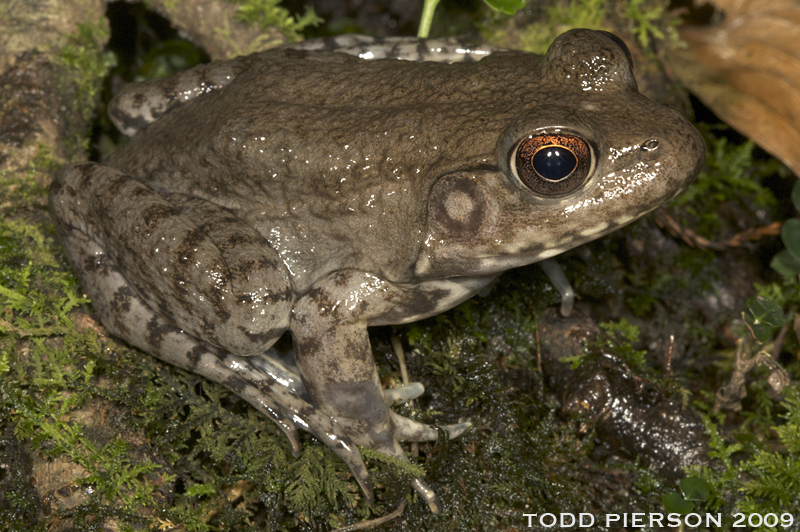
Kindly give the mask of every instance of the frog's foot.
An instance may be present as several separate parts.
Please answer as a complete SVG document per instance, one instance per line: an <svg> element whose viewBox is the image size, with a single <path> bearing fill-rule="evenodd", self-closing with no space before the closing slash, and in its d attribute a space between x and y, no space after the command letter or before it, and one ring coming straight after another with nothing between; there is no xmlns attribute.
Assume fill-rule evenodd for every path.
<svg viewBox="0 0 800 532"><path fill-rule="evenodd" d="M391 406L396 403L407 402L421 396L425 390L424 386L418 382L412 382L405 386L400 386L393 388L388 388L384 389L384 395L389 406Z"/></svg>
<svg viewBox="0 0 800 532"><path fill-rule="evenodd" d="M294 361L294 355L291 350L284 354L281 353L274 348L270 348L265 352L248 358L256 368L270 375L283 385L288 388L296 395L307 401L311 401L299 375L299 371ZM425 389L423 384L418 382L412 382L407 385L400 385L394 388L387 388L383 389L385 399L388 406L412 400L417 398L424 394Z"/></svg>
<svg viewBox="0 0 800 532"><path fill-rule="evenodd" d="M373 502L374 498L368 473L356 445L347 437L349 420L332 418L300 397L307 397L307 392L298 377L283 364L266 356L244 357L227 354L209 360L209 365L214 365L221 374L226 370L241 375L241 380L247 384L243 390L229 386L230 378L223 380L216 374L202 373L207 377L223 384L261 410L259 392L263 395L275 399L283 408L293 412L293 420L330 447L347 465L361 487L368 502ZM393 445L382 447L373 443L366 446L407 462L405 452L399 447L398 440L423 441L438 439L438 432L434 427L422 424L392 412L391 424L394 430L381 431L377 430L371 432L388 434L393 440ZM428 504L433 513L440 513L441 507L435 492L420 478L413 477L412 486ZM443 427L451 433L451 439L470 427L469 422ZM404 396L416 394L424 387L417 382L417 386L408 386L409 390L402 390L399 395Z"/></svg>
<svg viewBox="0 0 800 532"><path fill-rule="evenodd" d="M395 435L398 440L419 442L426 441L435 441L438 437L438 431L436 426L424 424L391 411L391 416ZM384 390L384 396L388 406L401 402L406 402L416 398L424 393L424 386L417 382L413 382L408 385ZM437 426L447 432L449 439L453 439L461 435L472 426L469 422Z"/></svg>
<svg viewBox="0 0 800 532"><path fill-rule="evenodd" d="M261 371L253 362L253 357L238 356L227 353L217 354L209 350L199 354L198 364L193 368L186 368L228 388L276 422L290 440L293 456L300 457L300 446L296 427L299 426L312 434L325 444L346 464L361 488L368 503L374 502L374 495L367 468L356 445L341 427L329 416L305 400L288 387L282 377Z"/></svg>
<svg viewBox="0 0 800 532"><path fill-rule="evenodd" d="M435 492L419 477L414 477L411 482L412 488L425 500L428 505L430 510L433 514L437 514L441 513L441 505Z"/></svg>
<svg viewBox="0 0 800 532"><path fill-rule="evenodd" d="M434 441L438 439L438 428L431 425L427 425L395 413L391 412L392 423L394 427L394 433L398 440L403 441L421 442L426 441ZM472 427L470 421L456 424L438 426L448 433L448 439L453 439L458 437Z"/></svg>
<svg viewBox="0 0 800 532"><path fill-rule="evenodd" d="M293 361L293 354L283 355L271 347L267 352L247 358L247 362L262 372L266 373L275 381L288 389L292 394L306 402L311 402L308 393L300 378L297 368ZM391 412L395 435L399 441L434 441L438 439L438 432L437 427L424 424L393 412ZM384 396L387 406L391 406L397 403L410 401L419 397L424 393L425 389L421 382L412 382L407 385L383 389ZM469 422L438 426L448 433L449 439L457 438L472 426Z"/></svg>

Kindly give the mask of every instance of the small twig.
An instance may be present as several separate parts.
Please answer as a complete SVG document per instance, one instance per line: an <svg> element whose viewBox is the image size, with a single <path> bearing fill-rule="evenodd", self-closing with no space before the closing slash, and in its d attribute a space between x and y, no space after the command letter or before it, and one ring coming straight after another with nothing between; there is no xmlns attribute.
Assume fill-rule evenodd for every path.
<svg viewBox="0 0 800 532"><path fill-rule="evenodd" d="M440 0L425 0L423 4L423 10L421 16L417 37L421 39L426 39L429 37L430 29L436 7Z"/></svg>
<svg viewBox="0 0 800 532"><path fill-rule="evenodd" d="M771 349L772 353L773 359L777 360L779 356L788 333L789 328L789 324L785 324L779 331L774 341Z"/></svg>
<svg viewBox="0 0 800 532"><path fill-rule="evenodd" d="M537 358L537 369L540 374L542 371L542 358L540 342L539 335L539 328L538 323L536 324L535 335L536 352Z"/></svg>
<svg viewBox="0 0 800 532"><path fill-rule="evenodd" d="M397 357L399 361L401 375L401 379L404 386L408 386L409 381L406 363L404 355L404 351L400 340L397 335L392 335L391 340L392 346ZM413 404L413 400L409 402Z"/></svg>
<svg viewBox="0 0 800 532"><path fill-rule="evenodd" d="M800 313L796 313L794 317L793 324L793 329L798 339L800 339ZM796 355L797 358L800 359L800 350Z"/></svg>
<svg viewBox="0 0 800 532"><path fill-rule="evenodd" d="M729 409L736 412L742 409L741 400L746 397L745 378L746 373L755 365L753 360L745 360L745 341L741 338L736 341L736 353L734 367L729 383L716 392L715 399L714 412L718 411L723 408Z"/></svg>
<svg viewBox="0 0 800 532"><path fill-rule="evenodd" d="M404 352L401 341L397 335L392 335L391 340L392 345L399 362L402 382L404 386L408 386L410 382L408 375ZM414 458L419 456L419 446L418 442L411 442L411 454ZM414 401L412 399L408 401L410 408L414 409Z"/></svg>
<svg viewBox="0 0 800 532"><path fill-rule="evenodd" d="M722 242L712 241L701 236L692 230L681 225L678 221L674 219L666 208L662 207L655 211L655 221L661 227L666 229L674 236L680 238L690 246L702 249L709 249L717 251L721 251L731 247L739 247L745 242L758 240L764 237L780 235L782 222L774 222L766 226L747 229Z"/></svg>
<svg viewBox="0 0 800 532"><path fill-rule="evenodd" d="M407 503L405 498L401 500L401 501L397 509L391 513L378 518L349 525L335 530L332 532L350 532L358 530L363 530L378 526L398 517L403 513Z"/></svg>
<svg viewBox="0 0 800 532"><path fill-rule="evenodd" d="M673 334L671 334L670 339L668 352L668 356L666 364L666 370L667 378L671 377L672 369L672 364L674 345L675 338Z"/></svg>
<svg viewBox="0 0 800 532"><path fill-rule="evenodd" d="M737 342L736 356L733 372L729 383L718 391L715 396L714 410L718 411L722 408L730 409L735 412L741 410L741 401L746 395L745 378L747 373L757 365L766 365L771 371L767 380L774 393L780 394L790 382L788 374L767 351L762 350L749 358L744 340L740 338Z"/></svg>

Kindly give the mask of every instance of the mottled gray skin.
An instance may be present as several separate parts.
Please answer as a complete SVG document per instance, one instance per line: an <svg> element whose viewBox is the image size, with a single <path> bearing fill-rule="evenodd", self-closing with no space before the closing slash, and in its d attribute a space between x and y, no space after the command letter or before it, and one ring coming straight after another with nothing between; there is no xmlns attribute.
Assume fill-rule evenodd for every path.
<svg viewBox="0 0 800 532"><path fill-rule="evenodd" d="M279 424L298 453L297 425L315 434L346 461L369 500L373 495L357 444L406 460L400 440L436 440L436 430L392 413L390 401L419 395L422 386L390 391L381 389L366 330L369 325L406 323L439 313L469 298L507 269L543 260L615 230L673 198L694 179L704 160L702 138L678 113L639 94L625 52L604 33L576 29L556 39L546 56L504 51L470 64L413 63L390 60L367 61L327 51L278 50L199 67L175 77L129 86L109 105L109 113L123 131L136 134L104 164L69 164L55 177L50 203L68 254L105 327L113 334L166 361L217 381L239 394ZM590 175L576 190L558 197L543 197L524 186L510 160L517 145L532 135L561 131L583 138L593 151ZM297 368L287 367L275 359L270 346L288 329L293 337ZM440 510L435 494L418 478L413 485L435 512ZM453 437L467 428L464 424L448 427Z"/></svg>

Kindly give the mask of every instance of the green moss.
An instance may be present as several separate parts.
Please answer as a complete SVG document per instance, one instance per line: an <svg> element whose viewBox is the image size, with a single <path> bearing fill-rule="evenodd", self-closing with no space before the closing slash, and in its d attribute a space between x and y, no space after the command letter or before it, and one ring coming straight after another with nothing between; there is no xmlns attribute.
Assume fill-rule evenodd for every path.
<svg viewBox="0 0 800 532"><path fill-rule="evenodd" d="M484 27L483 34L485 40L500 45L542 54L546 52L548 47L557 36L572 28L609 29L604 21L608 2L604 0L571 0L571 1L554 1L546 8L545 13L539 20L528 24L522 28L516 28L510 32L507 28L508 16L495 13L490 17L490 22Z"/></svg>
<svg viewBox="0 0 800 532"><path fill-rule="evenodd" d="M17 171L7 168L0 170L0 181L3 185L0 189L0 203L4 216L10 216L20 211L27 210L33 207L43 208L47 201L47 189L45 185L48 181L48 175L55 171L60 164L53 155L52 147L38 142L38 150L35 156L29 160L23 171Z"/></svg>
<svg viewBox="0 0 800 532"><path fill-rule="evenodd" d="M69 110L79 127L72 127L69 135L64 141L70 151L85 152L88 147L88 137L90 122L98 108L102 86L102 80L116 63L116 56L111 52L105 51L103 43L107 42L109 29L107 21L103 19L96 24L88 23L78 25L78 34L67 37L67 42L61 49L55 62L63 67L60 72L61 79L57 83L69 97L65 99L69 106Z"/></svg>
<svg viewBox="0 0 800 532"><path fill-rule="evenodd" d="M635 372L649 371L650 370L645 361L646 350L636 350L632 344L639 342L640 331L636 326L630 323L624 317L616 322L606 322L598 324L607 333L604 335L600 335L597 340L597 347L600 349L609 350L618 356Z"/></svg>
<svg viewBox="0 0 800 532"><path fill-rule="evenodd" d="M102 443L86 434L84 424L75 419L97 394L96 373L102 350L95 332L90 329L78 331L73 320L74 309L87 307L88 301L78 293L74 276L60 267L52 237L37 226L15 221L5 221L0 226L0 308L4 309L0 321L0 375L0 409L4 414L0 426L13 429L15 439L26 442L32 449L52 458L61 457L85 469L87 475L71 480L76 485L90 486L92 491L87 512L96 518L98 510L110 503L128 519L136 519L140 505L156 506L153 495L169 477L155 474L162 466L133 456L129 444L118 438L111 438ZM0 510L0 523L7 516Z"/></svg>
<svg viewBox="0 0 800 532"><path fill-rule="evenodd" d="M737 143L730 140L724 135L728 128L724 126L710 127L702 124L697 127L703 135L707 148L707 156L705 168L688 190L676 198L670 205L679 207L684 214L683 223L691 227L698 233L713 239L727 224L717 213L719 206L726 205L740 217L749 216L755 218L754 212L761 208L775 205L776 200L772 192L760 183L763 178L776 174L782 177L788 177L788 170L776 159L757 160L754 156L755 144L749 140Z"/></svg>
<svg viewBox="0 0 800 532"><path fill-rule="evenodd" d="M679 36L675 28L681 23L676 13L668 11L670 2L663 0L626 0L618 8L622 13L623 18L629 21L631 33L635 36L641 47L648 54L652 49L653 40L658 41L666 41L667 46L676 47L679 42Z"/></svg>
<svg viewBox="0 0 800 532"><path fill-rule="evenodd" d="M584 28L610 31L615 28L628 30L638 41L644 51L654 60L654 55L650 52L654 40L667 42L667 46L677 46L679 39L676 27L679 23L677 16L668 10L669 2L664 0L628 0L617 2L609 2L605 0L555 0L543 4L544 13L540 15L531 23L509 31L504 23L509 18L496 14L492 16L484 31L484 36L488 41L536 53L543 54L558 35L574 28Z"/></svg>
<svg viewBox="0 0 800 532"><path fill-rule="evenodd" d="M41 227L17 221L8 220L0 223L0 306L4 309L2 326L3 340L9 342L21 337L45 338L50 335L71 332L75 327L68 313L76 307L88 305L88 301L77 293L73 274L61 271L52 237L44 233Z"/></svg>
<svg viewBox="0 0 800 532"><path fill-rule="evenodd" d="M711 456L719 461L721 467L714 469L706 467L690 467L691 473L704 479L712 487L710 499L705 506L709 511L722 512L729 521L734 512L741 512L746 515L774 513L778 515L789 513L796 523L800 515L796 510L800 504L800 426L800 389L795 386L784 389L784 399L780 405L786 410L779 416L785 421L772 427L778 437L778 442L763 442L751 438L745 443L740 442L730 443L720 434L720 416L715 422L709 415L704 418L711 441ZM775 530L763 526L753 529L758 531ZM739 459L733 460L733 455L739 455ZM747 458L741 459L743 453Z"/></svg>
<svg viewBox="0 0 800 532"><path fill-rule="evenodd" d="M316 15L311 7L307 6L304 14L300 16L292 16L287 9L279 5L281 0L228 0L239 5L236 17L247 24L255 23L265 33L275 27L286 37L289 42L296 42L302 40L301 31L310 26L315 26L325 21Z"/></svg>
<svg viewBox="0 0 800 532"><path fill-rule="evenodd" d="M158 489L153 480L144 478L152 472L159 470L161 466L149 461L135 459L131 453L131 447L128 442L115 438L103 445L98 445L85 434L84 426L80 422L62 420L85 405L93 395L93 389L67 379L63 384L55 385L36 384L42 392L20 395L15 402L15 432L18 437L26 439L38 450L50 457L63 456L86 469L87 475L73 481L79 485L90 487L94 493L92 497L98 502L107 503L121 502L121 509L130 511L133 516L140 505L155 506L154 492ZM88 384L91 377L89 363L82 370L74 374L85 379L84 384ZM159 482L170 482L175 479L169 475L158 478ZM70 391L69 396L64 393L65 389Z"/></svg>

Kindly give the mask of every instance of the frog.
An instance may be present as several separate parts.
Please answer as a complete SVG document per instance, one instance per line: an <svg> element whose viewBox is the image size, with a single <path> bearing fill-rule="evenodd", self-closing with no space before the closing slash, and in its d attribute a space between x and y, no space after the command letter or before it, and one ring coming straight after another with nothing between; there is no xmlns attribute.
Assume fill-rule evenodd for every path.
<svg viewBox="0 0 800 532"><path fill-rule="evenodd" d="M329 50L282 48L198 66L172 77L127 85L109 104L109 117L131 140L102 162L67 163L54 177L49 204L67 256L105 329L112 335L164 361L223 385L262 412L285 433L295 457L301 453L298 429L312 433L346 463L368 503L374 501L374 491L359 446L408 462L402 441L436 441L440 429L397 414L390 406L424 394L422 383L383 389L370 343L368 327L406 324L439 314L478 294L506 270L543 261L623 227L675 197L696 178L705 160L703 138L677 110L639 94L629 50L619 38L604 32L576 28L557 37L544 55L515 51L495 51L462 63L359 58ZM410 483L434 514L443 508L433 488L417 476ZM464 420L441 427L452 439L470 428L470 422ZM290 334L293 354L289 359L274 349L276 340Z"/></svg>

